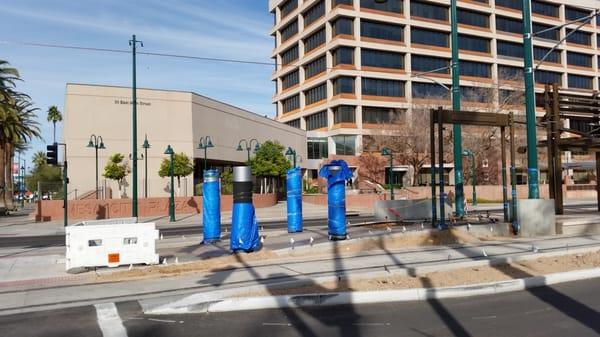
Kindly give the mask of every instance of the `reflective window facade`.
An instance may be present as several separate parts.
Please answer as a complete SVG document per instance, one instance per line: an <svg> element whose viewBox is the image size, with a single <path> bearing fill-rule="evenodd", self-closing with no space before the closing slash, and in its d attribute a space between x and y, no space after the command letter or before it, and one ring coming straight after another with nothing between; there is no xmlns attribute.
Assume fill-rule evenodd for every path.
<svg viewBox="0 0 600 337"><path fill-rule="evenodd" d="M487 14L461 9L457 9L457 15L458 23L468 25L481 27L485 28L489 28L489 18Z"/></svg>
<svg viewBox="0 0 600 337"><path fill-rule="evenodd" d="M497 31L512 33L517 34L522 34L522 21L515 19L500 16L496 16L496 27Z"/></svg>
<svg viewBox="0 0 600 337"><path fill-rule="evenodd" d="M399 25L390 24L371 21L361 20L361 36L371 38L394 41L403 41L403 27Z"/></svg>
<svg viewBox="0 0 600 337"><path fill-rule="evenodd" d="M323 56L305 65L305 78L307 79L315 76L326 71L326 58L327 57Z"/></svg>
<svg viewBox="0 0 600 337"><path fill-rule="evenodd" d="M296 70L282 77L282 85L283 89L287 89L299 83L299 72L300 71Z"/></svg>
<svg viewBox="0 0 600 337"><path fill-rule="evenodd" d="M414 55L414 53L411 57L411 65L412 71L425 72L434 70L439 69L436 73L446 74L450 74L450 69L448 68L450 65L450 60L448 59L419 55ZM446 67L446 69L440 69Z"/></svg>
<svg viewBox="0 0 600 337"><path fill-rule="evenodd" d="M333 34L333 36L342 35L353 35L354 26L353 21L353 19L345 17L341 17L332 22Z"/></svg>
<svg viewBox="0 0 600 337"><path fill-rule="evenodd" d="M486 53L490 53L490 40L483 38L467 35L459 35L458 41L459 49L464 50Z"/></svg>
<svg viewBox="0 0 600 337"><path fill-rule="evenodd" d="M521 58L522 59L524 54L523 45L521 44L509 42L501 40L497 40L497 54L500 56L506 56L510 57Z"/></svg>
<svg viewBox="0 0 600 337"><path fill-rule="evenodd" d="M305 91L305 103L307 106L326 99L327 97L327 87L326 83L323 84Z"/></svg>
<svg viewBox="0 0 600 337"><path fill-rule="evenodd" d="M306 130L311 131L309 130L314 130L327 127L328 126L327 119L327 111L322 111L305 117L306 125Z"/></svg>
<svg viewBox="0 0 600 337"><path fill-rule="evenodd" d="M282 56L282 64L285 65L289 64L298 59L299 55L299 50L298 45L295 45L282 53L281 58Z"/></svg>
<svg viewBox="0 0 600 337"><path fill-rule="evenodd" d="M410 7L411 17L418 17L436 20L444 21L448 21L448 7L436 4L417 1L411 1Z"/></svg>
<svg viewBox="0 0 600 337"><path fill-rule="evenodd" d="M282 99L283 112L286 113L300 108L300 99L299 95L295 95L283 100Z"/></svg>
<svg viewBox="0 0 600 337"><path fill-rule="evenodd" d="M305 39L304 42L305 48L305 52L307 52L311 51L324 44L325 44L326 38L326 33L325 28L322 28Z"/></svg>
<svg viewBox="0 0 600 337"><path fill-rule="evenodd" d="M404 97L404 82L395 80L376 79L372 78L368 78L362 77L362 95L376 96L397 97Z"/></svg>
<svg viewBox="0 0 600 337"><path fill-rule="evenodd" d="M399 123L403 121L404 117L405 110L403 109L392 108L374 107L363 106L362 117L363 123L372 124L386 124Z"/></svg>
<svg viewBox="0 0 600 337"><path fill-rule="evenodd" d="M412 27L411 30L411 43L413 43L443 47L449 47L449 35L447 32L443 32L430 30L416 28Z"/></svg>
<svg viewBox="0 0 600 337"><path fill-rule="evenodd" d="M281 30L281 36L282 42L286 41L293 36L298 33L298 22L299 21L295 20L289 24Z"/></svg>
<svg viewBox="0 0 600 337"><path fill-rule="evenodd" d="M354 48L352 47L340 47L332 51L333 60L333 64L334 66L342 64L353 65L354 63Z"/></svg>
<svg viewBox="0 0 600 337"><path fill-rule="evenodd" d="M546 16L558 18L559 16L559 6L546 2L534 0L531 2L532 8L532 13L538 14Z"/></svg>
<svg viewBox="0 0 600 337"><path fill-rule="evenodd" d="M336 78L333 81L333 85L334 95L342 94L343 93L350 94L354 94L354 86L355 88L354 80L355 82L354 77L351 77L344 76Z"/></svg>
<svg viewBox="0 0 600 337"><path fill-rule="evenodd" d="M356 136L354 135L340 135L336 136L332 137L336 147L336 155L355 155L356 150L355 152Z"/></svg>
<svg viewBox="0 0 600 337"><path fill-rule="evenodd" d="M583 76L579 75L569 74L568 77L568 86L571 88L589 89L593 89L593 77Z"/></svg>
<svg viewBox="0 0 600 337"><path fill-rule="evenodd" d="M341 105L333 108L334 122L334 124L345 123L355 123L356 119L355 106L343 105Z"/></svg>
<svg viewBox="0 0 600 337"><path fill-rule="evenodd" d="M398 69L404 69L404 54L393 52L389 52L385 51L368 49L362 48L361 53L361 60L362 66L373 67L385 68Z"/></svg>
<svg viewBox="0 0 600 337"><path fill-rule="evenodd" d="M480 77L485 78L491 78L491 65L489 64L479 62L467 61L460 61L459 65L461 77L462 76Z"/></svg>
<svg viewBox="0 0 600 337"><path fill-rule="evenodd" d="M308 159L320 159L328 157L328 140L326 137L320 138L310 138L310 136L307 140L307 155Z"/></svg>
<svg viewBox="0 0 600 337"><path fill-rule="evenodd" d="M388 0L385 2L381 3L381 1L375 0L360 0L360 7L363 8L371 9L395 13L403 13L403 0Z"/></svg>
<svg viewBox="0 0 600 337"><path fill-rule="evenodd" d="M321 0L314 5L305 12L303 16L304 16L304 25L305 27L309 25L325 15L325 1Z"/></svg>
<svg viewBox="0 0 600 337"><path fill-rule="evenodd" d="M412 95L413 99L423 99L440 100L449 99L451 93L445 88L436 83L412 82Z"/></svg>
<svg viewBox="0 0 600 337"><path fill-rule="evenodd" d="M566 40L568 43L572 43L577 44L590 46L591 44L591 36L592 34L587 32L581 31L576 31L569 35ZM569 34L572 30L567 28L566 33Z"/></svg>

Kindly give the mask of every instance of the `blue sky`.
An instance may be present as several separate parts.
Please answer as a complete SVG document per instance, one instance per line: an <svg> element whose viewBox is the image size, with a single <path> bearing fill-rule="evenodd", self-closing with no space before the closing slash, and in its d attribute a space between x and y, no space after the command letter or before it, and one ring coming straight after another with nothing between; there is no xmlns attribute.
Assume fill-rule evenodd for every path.
<svg viewBox="0 0 600 337"><path fill-rule="evenodd" d="M134 33L145 44L141 51L270 62L269 56L274 44L268 33L273 21L267 7L267 0L122 0L4 0L0 10L0 31L5 32L0 40L12 43L0 43L0 58L8 61L19 70L24 81L19 84L19 89L29 95L40 110L38 117L42 127L44 140L33 142L27 156L29 161L33 152L45 149L45 143L52 143L52 125L46 122L46 111L49 106L56 105L63 111L66 83L88 83L131 86L131 55L32 47L12 44L24 42L85 46L114 49L128 49L128 41ZM138 87L192 91L265 115L273 116L274 108L270 101L275 87L269 79L274 67L267 65L254 65L162 58L140 55L138 59ZM60 126L57 130L57 139L60 134Z"/></svg>

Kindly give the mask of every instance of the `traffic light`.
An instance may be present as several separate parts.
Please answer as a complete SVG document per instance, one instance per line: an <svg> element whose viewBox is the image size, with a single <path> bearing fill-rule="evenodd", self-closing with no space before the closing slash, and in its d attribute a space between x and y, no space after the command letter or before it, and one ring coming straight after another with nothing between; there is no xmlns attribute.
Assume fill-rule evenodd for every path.
<svg viewBox="0 0 600 337"><path fill-rule="evenodd" d="M47 145L47 151L46 155L47 157L47 164L50 165L58 165L58 154L57 149L58 151L58 144L56 143L51 144L53 145Z"/></svg>

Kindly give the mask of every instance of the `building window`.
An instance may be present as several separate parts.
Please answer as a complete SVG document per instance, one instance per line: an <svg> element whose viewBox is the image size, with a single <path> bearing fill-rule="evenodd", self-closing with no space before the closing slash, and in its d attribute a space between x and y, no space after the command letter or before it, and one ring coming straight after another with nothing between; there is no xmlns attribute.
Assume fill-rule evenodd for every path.
<svg viewBox="0 0 600 337"><path fill-rule="evenodd" d="M576 20L590 15L590 12L582 9L579 9L567 6L566 8L565 6L565 15L566 19L570 21L572 20Z"/></svg>
<svg viewBox="0 0 600 337"><path fill-rule="evenodd" d="M449 47L449 37L448 33L422 29L411 27L411 43L414 43L428 45L443 47Z"/></svg>
<svg viewBox="0 0 600 337"><path fill-rule="evenodd" d="M440 100L444 100L449 99L450 92L445 88L435 83L430 83L412 82L412 99L423 99Z"/></svg>
<svg viewBox="0 0 600 337"><path fill-rule="evenodd" d="M404 82L393 80L376 79L368 78L362 78L362 95L373 96L398 97L404 97Z"/></svg>
<svg viewBox="0 0 600 337"><path fill-rule="evenodd" d="M295 119L284 123L287 125L296 128L300 129L301 127L300 119Z"/></svg>
<svg viewBox="0 0 600 337"><path fill-rule="evenodd" d="M399 123L403 121L405 110L403 109L392 108L374 107L363 107L362 112L362 122L366 124L390 124Z"/></svg>
<svg viewBox="0 0 600 337"><path fill-rule="evenodd" d="M540 32L547 29L552 28L552 26L536 23L534 23L536 22L532 23L532 33L533 31L535 37L549 40L558 41L559 39L559 29L553 29L540 34L535 33Z"/></svg>
<svg viewBox="0 0 600 337"><path fill-rule="evenodd" d="M448 21L448 7L423 2L411 1L410 6L411 17L419 17L437 20L444 21Z"/></svg>
<svg viewBox="0 0 600 337"><path fill-rule="evenodd" d="M499 89L498 95L499 99L499 103L501 106L512 105L522 105L524 102L524 91L522 90L515 90Z"/></svg>
<svg viewBox="0 0 600 337"><path fill-rule="evenodd" d="M333 0L332 3L332 7L335 7L339 5L346 5L353 6L353 0Z"/></svg>
<svg viewBox="0 0 600 337"><path fill-rule="evenodd" d="M322 128L326 128L328 126L327 119L327 111L322 111L305 117L306 123L306 129L307 131L314 130Z"/></svg>
<svg viewBox="0 0 600 337"><path fill-rule="evenodd" d="M326 99L327 97L327 87L326 83L323 84L305 91L305 103L307 106Z"/></svg>
<svg viewBox="0 0 600 337"><path fill-rule="evenodd" d="M344 93L350 94L354 94L354 78L352 77L347 77L343 76L337 78L333 80L333 83L334 95L336 95Z"/></svg>
<svg viewBox="0 0 600 337"><path fill-rule="evenodd" d="M500 40L497 40L497 51L498 55L505 56L513 57L522 59L524 55L524 52L523 45L517 43L513 43Z"/></svg>
<svg viewBox="0 0 600 337"><path fill-rule="evenodd" d="M506 18L507 17L496 16L496 29L499 31L513 33L518 34L522 34L522 22L521 20Z"/></svg>
<svg viewBox="0 0 600 337"><path fill-rule="evenodd" d="M281 56L282 60L282 64L285 65L289 64L294 61L298 59L299 55L299 50L298 45L295 45L282 53Z"/></svg>
<svg viewBox="0 0 600 337"><path fill-rule="evenodd" d="M404 54L399 53L368 49L361 49L361 60L362 66L383 68L400 69L404 69Z"/></svg>
<svg viewBox="0 0 600 337"><path fill-rule="evenodd" d="M282 42L286 41L287 40L293 36L298 33L298 22L296 19L281 30L281 36Z"/></svg>
<svg viewBox="0 0 600 337"><path fill-rule="evenodd" d="M295 95L283 100L282 101L283 113L286 113L300 108L300 104L299 95Z"/></svg>
<svg viewBox="0 0 600 337"><path fill-rule="evenodd" d="M298 6L298 0L289 0L285 2L280 6L281 14L281 18L283 18L285 17L295 10Z"/></svg>
<svg viewBox="0 0 600 337"><path fill-rule="evenodd" d="M340 47L332 51L333 61L333 65L336 66L342 64L354 65L354 48L350 47Z"/></svg>
<svg viewBox="0 0 600 337"><path fill-rule="evenodd" d="M533 49L533 53L535 61L536 60L541 60L550 50L549 48L539 47L535 46ZM561 51L559 50L554 50L547 56L545 61L553 63L557 63L560 64L561 62L561 54L560 56Z"/></svg>
<svg viewBox="0 0 600 337"><path fill-rule="evenodd" d="M336 147L336 155L355 155L355 151L356 137L355 135L340 135L332 137Z"/></svg>
<svg viewBox="0 0 600 337"><path fill-rule="evenodd" d="M304 40L305 48L305 52L307 53L324 44L325 44L326 36L325 28L322 28L322 29L316 32L308 37Z"/></svg>
<svg viewBox="0 0 600 337"><path fill-rule="evenodd" d="M522 1L520 0L495 0L495 2L496 6L500 6L502 7L520 10L522 9Z"/></svg>
<svg viewBox="0 0 600 337"><path fill-rule="evenodd" d="M517 81L522 81L524 77L523 72L523 68L519 67L500 65L498 65L498 77L500 80Z"/></svg>
<svg viewBox="0 0 600 337"><path fill-rule="evenodd" d="M353 35L353 25L354 27L353 19L345 17L341 17L337 19L332 23L333 31L333 36L342 35Z"/></svg>
<svg viewBox="0 0 600 337"><path fill-rule="evenodd" d="M435 73L450 74L450 68L449 70L450 62L448 59L433 57L412 54L411 59L411 65L412 71L426 72L438 69Z"/></svg>
<svg viewBox="0 0 600 337"><path fill-rule="evenodd" d="M465 87L461 86L460 89L461 99L467 102L484 103L492 103L491 101L493 98L493 88L471 87Z"/></svg>
<svg viewBox="0 0 600 337"><path fill-rule="evenodd" d="M567 37L567 42L577 44L590 46L591 44L591 33L589 33L581 31L576 31ZM567 28L566 33L569 34L572 30Z"/></svg>
<svg viewBox="0 0 600 337"><path fill-rule="evenodd" d="M559 16L559 6L545 2L537 1L538 0L533 0L531 3L532 8L532 12L538 14L551 17L555 17L558 18Z"/></svg>
<svg viewBox="0 0 600 337"><path fill-rule="evenodd" d="M308 159L320 159L328 157L328 138L307 138L307 153Z"/></svg>
<svg viewBox="0 0 600 337"><path fill-rule="evenodd" d="M403 27L398 25L382 23L374 22L373 21L361 20L361 36L371 38L394 41L403 41Z"/></svg>
<svg viewBox="0 0 600 337"><path fill-rule="evenodd" d="M462 50L466 50L485 53L490 53L490 42L488 39L466 35L459 35L458 41L459 49Z"/></svg>
<svg viewBox="0 0 600 337"><path fill-rule="evenodd" d="M333 108L334 122L334 124L345 123L355 123L356 120L355 115L355 107L353 106L346 105L342 105Z"/></svg>
<svg viewBox="0 0 600 337"><path fill-rule="evenodd" d="M569 74L568 77L568 84L569 88L591 89L593 89L593 77L578 75Z"/></svg>
<svg viewBox="0 0 600 337"><path fill-rule="evenodd" d="M283 76L282 77L282 85L283 89L287 89L299 83L299 72L300 71L296 70Z"/></svg>
<svg viewBox="0 0 600 337"><path fill-rule="evenodd" d="M486 78L491 78L491 65L489 64L477 62L469 61L461 61L459 64L460 71L460 75L465 76L479 77Z"/></svg>
<svg viewBox="0 0 600 337"><path fill-rule="evenodd" d="M477 13L479 12L470 11L462 9L457 9L457 17L458 23L468 25L481 27L488 28L489 26L489 17L487 14Z"/></svg>
<svg viewBox="0 0 600 337"><path fill-rule="evenodd" d="M403 0L388 0L382 4L376 0L361 0L360 3L361 8L365 8L377 10L382 11L397 13L403 13Z"/></svg>
<svg viewBox="0 0 600 337"><path fill-rule="evenodd" d="M313 6L305 12L303 16L304 18L304 26L306 27L320 18L325 15L325 2L326 1L322 0L317 3L317 4Z"/></svg>
<svg viewBox="0 0 600 337"><path fill-rule="evenodd" d="M562 74L560 73L548 71L541 70L537 70L534 75L536 84L537 83L544 84L552 84L556 83L560 86L562 83Z"/></svg>
<svg viewBox="0 0 600 337"><path fill-rule="evenodd" d="M326 71L326 58L327 57L323 56L309 63L305 66L305 75L306 79L308 79L321 73Z"/></svg>

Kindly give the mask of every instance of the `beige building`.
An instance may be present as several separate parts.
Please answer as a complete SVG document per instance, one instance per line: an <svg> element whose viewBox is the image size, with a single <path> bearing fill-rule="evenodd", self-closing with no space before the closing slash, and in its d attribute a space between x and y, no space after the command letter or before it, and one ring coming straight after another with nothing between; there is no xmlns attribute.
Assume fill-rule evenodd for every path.
<svg viewBox="0 0 600 337"><path fill-rule="evenodd" d="M201 182L204 150L197 149L201 137L210 136L214 147L207 150L208 166L220 168L246 162L247 152L236 150L241 139L255 139L262 143L268 140L276 140L285 146L294 148L302 158L306 158L306 143L305 132L251 112L190 92L148 89L138 89L138 135L139 157L144 153L142 146L146 134L150 145L147 157L138 161L139 197L144 196L145 159L148 166L148 197L168 196L168 178L159 178L158 171L162 160L167 157L164 152L169 144L178 153L182 152L194 159L195 173L181 180L181 187L176 189L177 194L183 196L193 195L195 183ZM69 188L70 198L92 193L95 189L95 149L87 147L91 135L101 136L106 148L99 151L100 188L110 187L114 198L131 195L131 174L127 177L121 192L117 183L103 178L102 173L109 156L115 153L123 153L130 165L132 121L131 88L99 85L67 84L66 91L64 129L64 141L68 144Z"/></svg>
<svg viewBox="0 0 600 337"><path fill-rule="evenodd" d="M363 153L365 141L371 135L378 134L383 125L410 115L414 106L425 103L433 97L449 96L447 89L451 87L450 66L451 53L450 46L449 0L388 0L384 5L375 0L269 0L269 9L275 18L271 33L276 43L272 55L277 65L271 79L277 84L273 101L277 107L277 120L307 131L308 153L307 169L317 169L323 161L334 156L357 156ZM521 0L458 0L460 66L463 107L485 104L496 110L502 110L505 98L524 88L521 80L514 81L522 76L523 62ZM558 83L563 87L591 90L598 90L598 65L600 22L595 19L567 37L580 23L566 23L591 14L599 2L591 0L532 0L533 32L543 32L534 38L534 56L536 64L550 52L535 73L538 93L542 92L545 83ZM400 173L394 177L395 182L401 181L406 169L400 160L394 170ZM489 95L477 94L477 88L488 88ZM506 107L517 112L523 109L522 105ZM567 25L555 30L542 31L561 24ZM549 51L561 40L557 50Z"/></svg>

